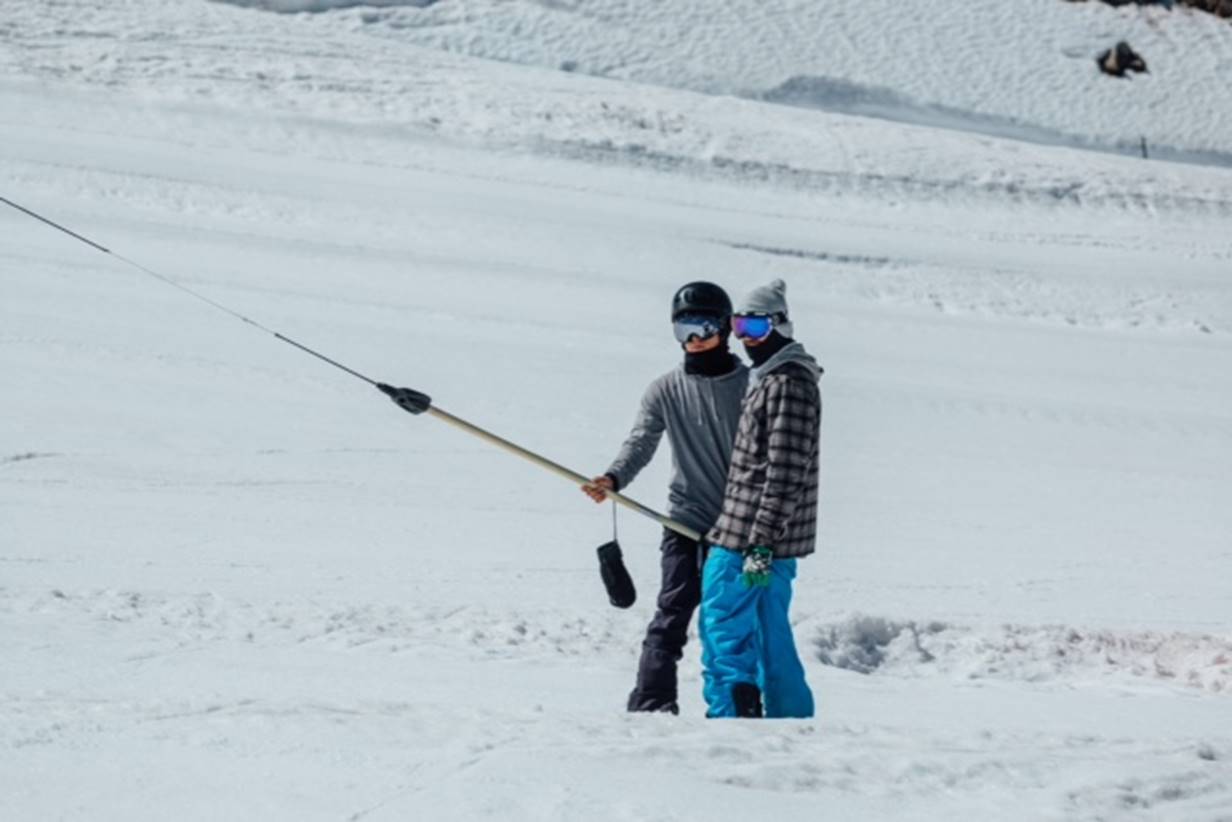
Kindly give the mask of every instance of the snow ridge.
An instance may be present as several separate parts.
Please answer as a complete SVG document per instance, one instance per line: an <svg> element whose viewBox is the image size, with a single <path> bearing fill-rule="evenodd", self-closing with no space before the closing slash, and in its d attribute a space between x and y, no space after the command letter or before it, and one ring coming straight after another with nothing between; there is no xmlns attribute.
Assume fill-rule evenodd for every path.
<svg viewBox="0 0 1232 822"><path fill-rule="evenodd" d="M1215 694L1232 693L1232 636L1176 632L1091 630L1067 626L1004 625L993 628L976 628L939 622L902 621L858 614L843 621L819 627L814 646L820 660L827 665L866 674L876 673L903 676L943 676L970 679L1016 680L1037 683L1063 682L1076 683L1151 681L1174 683Z"/></svg>

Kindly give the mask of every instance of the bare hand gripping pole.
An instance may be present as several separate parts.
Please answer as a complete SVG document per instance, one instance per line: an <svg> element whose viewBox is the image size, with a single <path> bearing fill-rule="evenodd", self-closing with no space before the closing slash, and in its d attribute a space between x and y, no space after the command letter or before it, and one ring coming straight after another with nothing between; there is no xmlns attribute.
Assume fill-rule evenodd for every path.
<svg viewBox="0 0 1232 822"><path fill-rule="evenodd" d="M432 404L429 396L409 388L394 387L380 382L376 387L391 398L395 403L411 414L428 414L542 467L575 484L582 486L591 485L590 479L555 462L436 407ZM702 534L615 491L607 491L607 496L618 503L656 521L661 525L696 541L702 540Z"/></svg>
<svg viewBox="0 0 1232 822"><path fill-rule="evenodd" d="M415 415L427 413L501 448L524 458L580 486L590 485L590 479L544 457L433 406L430 397L413 389L394 387L374 380L187 287L168 277L130 260L91 240L47 218L4 197L0 197L0 202L138 270L184 292L205 303L265 332L286 343L332 366L376 387L406 411ZM615 502L654 520L664 527L698 541L703 538L700 533L617 492L608 491L607 495Z"/></svg>

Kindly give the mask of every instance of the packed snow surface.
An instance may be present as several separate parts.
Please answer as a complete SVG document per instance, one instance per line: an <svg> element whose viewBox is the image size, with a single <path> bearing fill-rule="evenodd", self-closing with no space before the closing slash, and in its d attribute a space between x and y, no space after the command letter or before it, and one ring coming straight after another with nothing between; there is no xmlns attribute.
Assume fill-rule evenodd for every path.
<svg viewBox="0 0 1232 822"><path fill-rule="evenodd" d="M103 3L8 0L0 27L0 194L112 250L110 256L0 204L0 819L559 820L563 819L1227 819L1232 816L1232 474L1232 170L1158 162L781 104L760 93L795 76L826 75L791 44L797 28L847 11L855 47L866 24L849 3L761 4L787 20L778 50L713 33L742 16L751 40L772 21L731 0L702 28L701 4L469 3L287 15L198 0ZM369 385L267 334L271 328L372 378L424 390L441 407L586 473L603 471L622 439L646 384L680 358L664 315L675 286L703 276L735 291L784 277L798 336L826 367L820 551L802 563L792 617L820 710L814 721L706 722L695 638L681 661L682 716L629 716L622 711L656 588L658 531L622 513L619 534L641 598L630 612L607 607L593 550L612 535L610 514L555 477L427 417L409 417ZM1205 18L1055 2L1013 16L1014 25L1060 29L1059 18L1155 27L1181 46L1228 42ZM960 108L979 72L933 73L932 98L867 49L853 47L836 81L882 86L902 96ZM1226 109L1155 66L1143 83L1178 115L1190 149L1219 150ZM661 61L564 71L531 51L571 20L578 43L655 51ZM1034 124L1114 141L1131 131L1099 131L1106 87L1094 85ZM662 454L629 492L662 507L669 461ZM1015 27L983 40L970 22L955 35L983 60ZM150 276L153 271L260 324L246 323ZM934 4L932 13L992 14L992 3ZM506 15L546 23L479 38ZM432 35L472 45L430 42L426 15L462 15Z"/></svg>

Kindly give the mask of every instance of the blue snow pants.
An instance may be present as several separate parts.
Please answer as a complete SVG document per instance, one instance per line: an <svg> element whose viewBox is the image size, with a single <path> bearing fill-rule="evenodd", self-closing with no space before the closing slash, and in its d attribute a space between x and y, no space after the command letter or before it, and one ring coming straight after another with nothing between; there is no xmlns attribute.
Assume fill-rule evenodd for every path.
<svg viewBox="0 0 1232 822"><path fill-rule="evenodd" d="M770 584L764 587L749 587L741 579L743 555L739 552L713 545L703 569L701 613L699 627L702 650L704 693L708 717L735 717L737 712L732 693L733 687L742 683L753 683L761 690L765 717L809 718L814 715L814 703L794 641L788 613L797 564L795 559L774 559Z"/></svg>

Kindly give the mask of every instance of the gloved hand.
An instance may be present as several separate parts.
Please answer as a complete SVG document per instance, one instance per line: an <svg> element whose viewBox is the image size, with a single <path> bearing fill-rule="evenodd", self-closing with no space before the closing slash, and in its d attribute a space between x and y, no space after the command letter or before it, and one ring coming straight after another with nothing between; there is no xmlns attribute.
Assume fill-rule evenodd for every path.
<svg viewBox="0 0 1232 822"><path fill-rule="evenodd" d="M764 587L770 584L773 551L767 546L755 546L748 549L744 552L741 579L747 587Z"/></svg>

